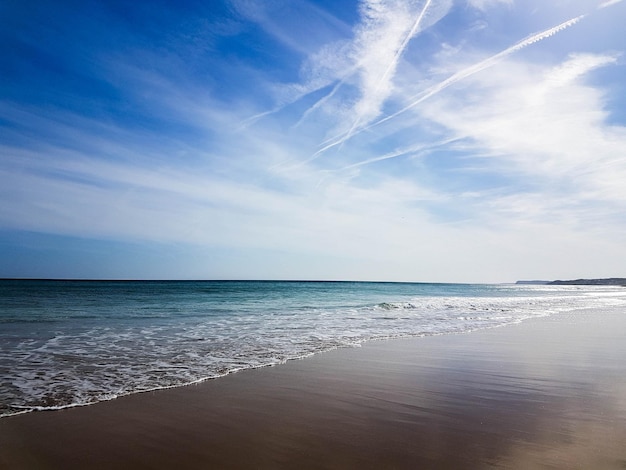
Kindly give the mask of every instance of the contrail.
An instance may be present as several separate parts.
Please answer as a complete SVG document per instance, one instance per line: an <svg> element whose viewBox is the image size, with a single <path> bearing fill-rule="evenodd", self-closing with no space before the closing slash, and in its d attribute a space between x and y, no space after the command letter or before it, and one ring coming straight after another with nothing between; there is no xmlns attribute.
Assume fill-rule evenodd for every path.
<svg viewBox="0 0 626 470"><path fill-rule="evenodd" d="M434 142L430 144L420 144L391 152L381 156L375 157L349 165L339 169L338 171L341 171L358 167L381 161L390 159L413 153L423 152L452 143L462 139L457 137L443 140L438 142Z"/></svg>
<svg viewBox="0 0 626 470"><path fill-rule="evenodd" d="M412 29L408 32L400 46L396 51L393 57L377 84L374 93L378 92L378 91L391 72L396 67L400 57L406 48L409 42L418 30L425 14L433 0L427 0L423 8L413 24ZM363 112L357 116L350 129L342 140L337 143L340 144L349 139L352 135L354 131L360 123Z"/></svg>
<svg viewBox="0 0 626 470"><path fill-rule="evenodd" d="M333 97L338 90L344 83L344 79L341 79L334 85L330 92L321 98L311 106L304 112L300 118L292 127L296 128L301 125L304 120L309 116L311 112L323 105L328 100Z"/></svg>
<svg viewBox="0 0 626 470"><path fill-rule="evenodd" d="M260 119L264 117L275 113L292 104L306 96L328 86L329 85L325 85L300 94L292 100L274 107L273 109L254 115L242 121L237 129L240 130L245 128L253 124ZM328 94L321 98L302 114L303 115L297 123L292 126L292 128L298 127L302 122L313 110L317 108L333 96L337 91L354 72L357 67L353 67L345 74L337 79L339 80ZM336 80L334 80L329 83L331 84Z"/></svg>
<svg viewBox="0 0 626 470"><path fill-rule="evenodd" d="M405 37L402 43L399 48L396 52L392 60L388 66L379 83L379 87L381 82L385 80L398 61L403 52L406 48L408 44L412 37L416 34L424 16L429 7L433 0L428 0L425 5L409 32Z"/></svg>
<svg viewBox="0 0 626 470"><path fill-rule="evenodd" d="M621 2L623 0L607 0L607 1L603 3L598 6L599 9L608 7Z"/></svg>
<svg viewBox="0 0 626 470"><path fill-rule="evenodd" d="M237 132L243 130L249 126L253 124L264 116L272 114L280 110L281 108L280 106L272 109L268 111L263 112L250 117L240 122L237 128Z"/></svg>
<svg viewBox="0 0 626 470"><path fill-rule="evenodd" d="M531 36L500 52L451 76L447 79L431 87L420 94L419 98L395 113L380 120L369 126L372 127L387 121L401 114L446 88L464 79L496 64L504 58L526 47L549 37L575 24L585 17L585 15L581 15L577 17L564 22L554 27Z"/></svg>
<svg viewBox="0 0 626 470"><path fill-rule="evenodd" d="M407 34L386 69L379 81L375 90L378 91L383 83L394 68L403 52L406 48L410 40L416 33L428 8L433 0L427 0L426 4L418 16L411 29ZM300 119L292 127L296 128L306 119L311 112L318 108L331 98L345 82L347 78L353 74L357 68L361 65L361 61L346 74L338 81L329 93L320 99L304 112ZM249 118L242 122L242 127L254 122L259 119L267 115L272 114L281 109L280 106L269 111L258 114ZM360 122L362 116L358 116L348 134L354 130Z"/></svg>
<svg viewBox="0 0 626 470"><path fill-rule="evenodd" d="M577 23L587 15L581 15L564 22L556 26L528 37L524 39L504 50L486 59L456 73L447 79L439 83L434 85L417 95L418 98L403 108L396 112L367 126L355 131L353 129L342 137L318 150L308 161L315 158L320 154L333 147L343 143L355 135L394 118L419 104L429 98L437 94L446 88L466 78L494 65L506 57L518 51L535 43L550 37L559 32Z"/></svg>

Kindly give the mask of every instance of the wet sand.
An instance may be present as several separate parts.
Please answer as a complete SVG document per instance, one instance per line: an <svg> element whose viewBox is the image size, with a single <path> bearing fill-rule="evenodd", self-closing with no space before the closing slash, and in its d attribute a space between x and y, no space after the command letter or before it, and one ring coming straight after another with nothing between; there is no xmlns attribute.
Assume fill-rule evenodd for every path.
<svg viewBox="0 0 626 470"><path fill-rule="evenodd" d="M360 348L337 350L280 366L242 372L193 386L135 395L91 406L51 412L30 413L0 420L0 468L14 469L225 468L372 469L395 468L626 469L626 312L604 312L564 314L491 330L456 335L372 342Z"/></svg>

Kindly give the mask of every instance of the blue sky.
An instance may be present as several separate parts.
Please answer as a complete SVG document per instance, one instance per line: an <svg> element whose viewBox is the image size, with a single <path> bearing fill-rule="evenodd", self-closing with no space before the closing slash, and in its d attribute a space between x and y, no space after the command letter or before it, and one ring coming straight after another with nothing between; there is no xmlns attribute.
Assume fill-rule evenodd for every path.
<svg viewBox="0 0 626 470"><path fill-rule="evenodd" d="M337 279L461 282L509 282L518 279L626 276L626 0L381 0L345 1L268 0L154 1L7 1L1 3L0 127L0 277L243 279Z"/></svg>

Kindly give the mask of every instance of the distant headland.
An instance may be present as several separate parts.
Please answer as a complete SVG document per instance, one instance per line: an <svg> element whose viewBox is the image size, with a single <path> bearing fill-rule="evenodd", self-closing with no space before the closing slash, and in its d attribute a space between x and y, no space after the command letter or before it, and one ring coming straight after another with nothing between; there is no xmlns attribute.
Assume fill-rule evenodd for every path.
<svg viewBox="0 0 626 470"><path fill-rule="evenodd" d="M602 279L587 279L565 280L544 281L540 280L521 280L516 282L516 284L531 285L611 285L626 286L626 278L606 278Z"/></svg>

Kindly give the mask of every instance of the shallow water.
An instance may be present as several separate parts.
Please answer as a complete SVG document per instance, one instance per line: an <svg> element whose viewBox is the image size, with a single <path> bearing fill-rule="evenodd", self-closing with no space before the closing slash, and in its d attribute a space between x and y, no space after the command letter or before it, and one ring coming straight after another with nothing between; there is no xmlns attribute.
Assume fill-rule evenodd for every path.
<svg viewBox="0 0 626 470"><path fill-rule="evenodd" d="M456 333L494 327L559 312L626 305L626 289L614 287L486 285L338 282L176 281L6 281L0 281L0 414L4 416L26 411L84 405L136 392L183 385L245 369L273 365L338 347L357 346L366 341L385 338Z"/></svg>

